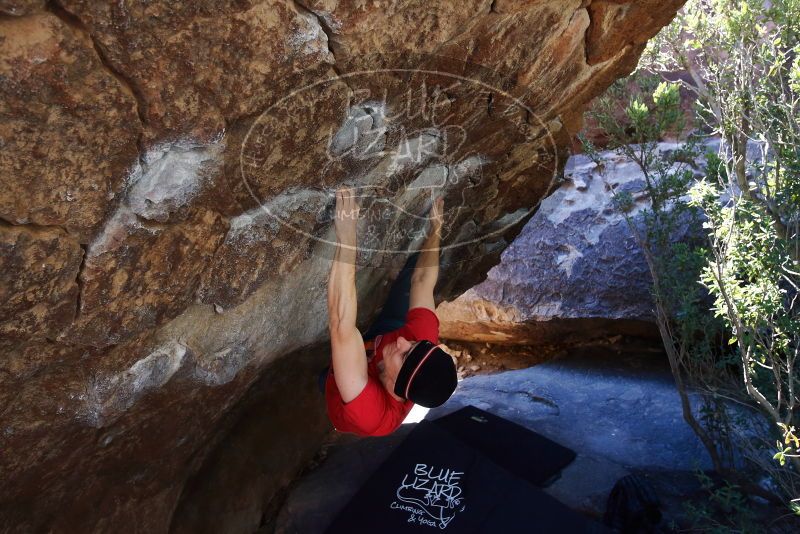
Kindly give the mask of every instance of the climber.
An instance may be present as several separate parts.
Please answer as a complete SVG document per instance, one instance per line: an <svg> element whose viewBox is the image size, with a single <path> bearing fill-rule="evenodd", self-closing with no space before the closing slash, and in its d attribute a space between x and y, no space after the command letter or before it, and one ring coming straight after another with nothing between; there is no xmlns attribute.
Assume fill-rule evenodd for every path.
<svg viewBox="0 0 800 534"><path fill-rule="evenodd" d="M357 244L356 236L359 208L353 189L339 189L336 194L335 230L337 245L329 276L328 291L329 328L331 337L332 363L325 380L325 393L329 417L337 430L362 435L386 435L398 428L415 403L431 408L443 404L455 390L457 381L455 365L451 357L438 346L438 319L435 313L433 292L438 276L443 203L441 199L434 200L429 219L430 228L419 252L411 256L393 284L386 302L376 321L363 337L356 326L357 300L355 279Z"/></svg>

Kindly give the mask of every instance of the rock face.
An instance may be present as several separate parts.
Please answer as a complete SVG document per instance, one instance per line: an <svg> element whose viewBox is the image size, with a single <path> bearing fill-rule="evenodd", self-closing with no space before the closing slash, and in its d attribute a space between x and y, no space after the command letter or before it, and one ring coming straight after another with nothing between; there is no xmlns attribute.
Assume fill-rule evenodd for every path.
<svg viewBox="0 0 800 534"><path fill-rule="evenodd" d="M316 447L323 428L312 382L301 381L281 399L269 393L280 383L266 379L283 359L306 361L308 347L324 345L326 334L325 285L330 258L332 190L343 182L360 188L365 214L359 230L364 247L358 279L362 324L367 325L411 246L418 241L433 189L447 204L441 298L451 298L480 280L552 185L589 101L633 68L648 38L671 18L683 1L591 2L581 0L430 2L255 1L121 2L8 0L0 3L0 296L0 450L0 522L7 531L198 531L248 531L280 486L263 480L286 481ZM249 450L295 447L292 461L268 464L257 478L225 479L225 437L238 428L237 417L264 418L266 431L242 431ZM235 497L224 484L253 488L246 516L235 517ZM245 409L244 398L261 399L260 410ZM311 369L328 358L321 349Z"/></svg>
<svg viewBox="0 0 800 534"><path fill-rule="evenodd" d="M460 340L526 344L578 341L617 334L656 337L651 291L652 281L644 256L624 215L614 204L614 194L629 193L634 202L627 214L634 224L641 224L640 211L649 207L646 194L644 177L636 164L610 151L601 153L604 162L602 169L584 155L573 155L566 164L564 183L546 199L515 240L502 254L501 263L490 270L486 280L451 302L442 303L438 309L443 337ZM663 143L658 147L663 151L676 149L676 143Z"/></svg>

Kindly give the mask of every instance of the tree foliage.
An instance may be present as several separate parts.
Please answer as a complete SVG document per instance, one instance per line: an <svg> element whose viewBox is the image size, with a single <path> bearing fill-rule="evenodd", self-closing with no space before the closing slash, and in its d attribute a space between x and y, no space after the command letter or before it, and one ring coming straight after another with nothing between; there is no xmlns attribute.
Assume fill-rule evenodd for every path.
<svg viewBox="0 0 800 534"><path fill-rule="evenodd" d="M796 435L800 395L797 357L800 350L800 266L800 25L800 0L690 0L672 23L659 34L643 57L638 76L678 72L685 73L681 86L696 96L695 124L701 124L702 134L720 139L719 148L702 159L702 168L679 169L674 156L665 157L654 147L667 130L680 130L681 112L676 85L658 84L649 99L636 96L626 103L624 115L598 105L596 117L619 152L637 163L645 174L652 206L640 238L654 277L654 300L662 336L682 399L687 402L690 389L700 391L703 405L699 416L684 408L684 416L708 448L717 469L732 475L742 471L742 459L750 470L769 481L766 486L786 501L800 495L800 440ZM669 236L683 211L702 215L703 245L671 243ZM731 406L741 407L744 414L755 408L772 424L766 427L743 425ZM678 158L697 161L697 142L690 138ZM763 444L777 445L771 432L778 434L777 451L764 449Z"/></svg>

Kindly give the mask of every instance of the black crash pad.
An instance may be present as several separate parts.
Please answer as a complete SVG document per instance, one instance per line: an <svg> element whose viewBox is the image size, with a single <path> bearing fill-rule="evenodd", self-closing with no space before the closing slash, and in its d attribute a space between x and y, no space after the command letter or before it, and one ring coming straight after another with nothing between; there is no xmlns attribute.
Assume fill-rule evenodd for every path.
<svg viewBox="0 0 800 534"><path fill-rule="evenodd" d="M573 451L522 426L473 406L467 406L457 411L432 421L513 474L538 486L544 486L555 478L577 456Z"/></svg>
<svg viewBox="0 0 800 534"><path fill-rule="evenodd" d="M487 458L484 454L469 446L435 423L422 421L405 439L341 511L326 532L334 534L373 533L432 533L440 531L450 534L543 533L585 533L604 532L603 527L573 511L529 482L512 474Z"/></svg>

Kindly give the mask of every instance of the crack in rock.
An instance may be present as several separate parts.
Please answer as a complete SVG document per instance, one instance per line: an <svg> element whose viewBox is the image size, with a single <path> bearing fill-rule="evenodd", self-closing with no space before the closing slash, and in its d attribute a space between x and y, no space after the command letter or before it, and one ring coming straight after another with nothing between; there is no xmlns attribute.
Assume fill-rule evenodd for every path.
<svg viewBox="0 0 800 534"><path fill-rule="evenodd" d="M503 393L509 395L521 395L527 398L530 402L535 403L542 404L554 410L554 415L560 415L560 409L557 403L547 398L535 395L527 391L510 391L499 389L494 390L499 393Z"/></svg>
<svg viewBox="0 0 800 534"><path fill-rule="evenodd" d="M333 45L334 40L333 36L336 32L333 26L333 20L329 20L324 16L312 10L298 0L291 0L299 14L312 19L317 23L319 32L321 32L325 40L325 44L332 59L332 63L331 67L337 75L342 76L336 63L337 60ZM314 34L315 39L318 34Z"/></svg>
<svg viewBox="0 0 800 534"><path fill-rule="evenodd" d="M101 45L80 17L66 8L59 0L49 0L47 6L49 11L68 26L81 34L85 40L91 44L101 65L133 98L135 109L143 128L147 126L146 111L146 100L138 87L128 75L114 66L107 56Z"/></svg>

